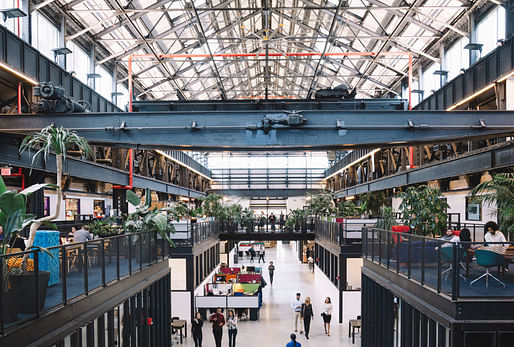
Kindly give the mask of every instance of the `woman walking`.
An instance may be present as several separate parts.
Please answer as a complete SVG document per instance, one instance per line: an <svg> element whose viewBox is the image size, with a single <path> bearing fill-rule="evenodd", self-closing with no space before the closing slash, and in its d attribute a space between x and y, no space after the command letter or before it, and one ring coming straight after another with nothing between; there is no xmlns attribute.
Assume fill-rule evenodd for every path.
<svg viewBox="0 0 514 347"><path fill-rule="evenodd" d="M200 312L197 312L192 322L192 334L195 345L195 347L202 347L202 331L203 321Z"/></svg>
<svg viewBox="0 0 514 347"><path fill-rule="evenodd" d="M228 332L229 340L229 347L235 347L236 344L237 326L238 319L235 315L233 310L230 310L228 314L227 323Z"/></svg>
<svg viewBox="0 0 514 347"><path fill-rule="evenodd" d="M302 305L301 316L303 320L304 324L305 334L306 339L309 339L310 324L314 317L312 306L311 302L310 297L306 297L304 304Z"/></svg>
<svg viewBox="0 0 514 347"><path fill-rule="evenodd" d="M332 306L330 297L327 297L323 305L323 313L322 313L324 324L325 334L329 335L330 337L330 324L331 320Z"/></svg>

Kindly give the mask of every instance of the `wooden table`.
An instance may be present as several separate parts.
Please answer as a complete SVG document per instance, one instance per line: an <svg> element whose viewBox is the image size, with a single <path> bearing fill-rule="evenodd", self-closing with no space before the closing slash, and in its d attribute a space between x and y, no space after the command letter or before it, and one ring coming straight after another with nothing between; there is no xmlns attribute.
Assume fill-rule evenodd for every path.
<svg viewBox="0 0 514 347"><path fill-rule="evenodd" d="M183 341L183 337L184 335L187 339L187 321L185 320L175 320L171 323L172 329L179 329L180 331L180 342L182 345ZM185 329L185 336L183 333L183 329Z"/></svg>
<svg viewBox="0 0 514 347"><path fill-rule="evenodd" d="M355 329L358 328L360 329L361 327L361 321L360 319L356 319L354 320L350 320L349 323L349 338L351 335L352 339L352 344L356 343L355 342Z"/></svg>

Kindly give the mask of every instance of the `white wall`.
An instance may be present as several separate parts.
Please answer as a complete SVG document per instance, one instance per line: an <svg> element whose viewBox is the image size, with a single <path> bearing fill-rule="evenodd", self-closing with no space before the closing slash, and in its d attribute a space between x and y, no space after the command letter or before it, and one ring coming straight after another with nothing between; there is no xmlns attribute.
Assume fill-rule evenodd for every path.
<svg viewBox="0 0 514 347"><path fill-rule="evenodd" d="M343 291L343 324L352 319L356 319L357 316L361 315L361 291Z"/></svg>
<svg viewBox="0 0 514 347"><path fill-rule="evenodd" d="M361 287L361 269L363 265L363 259L361 258L348 258L347 261L347 278L348 286L351 286L353 290L362 288Z"/></svg>
<svg viewBox="0 0 514 347"><path fill-rule="evenodd" d="M178 317L187 321L188 325L190 324L192 314L191 309L191 293L188 291L171 291L171 300L172 306L171 313L172 317Z"/></svg>
<svg viewBox="0 0 514 347"><path fill-rule="evenodd" d="M318 300L313 300L313 309L316 314L316 318L321 318L320 315L323 310L322 305L326 297L330 297L332 304L332 324L338 324L339 318L339 293L337 288L329 279L319 268L318 266L315 266L315 270L314 274L315 278L315 283L317 288L323 288L317 296Z"/></svg>
<svg viewBox="0 0 514 347"><path fill-rule="evenodd" d="M495 213L495 205L491 206L488 204L482 203L482 221L472 221L466 220L466 197L469 193L469 189L465 191L449 192L443 193L443 196L447 198L447 201L450 206L447 213L460 213L461 217L461 222L479 224L484 224L489 221L496 221L497 219Z"/></svg>
<svg viewBox="0 0 514 347"><path fill-rule="evenodd" d="M287 210L288 214L290 210L299 209L303 209L303 208L306 204L306 200L304 196L300 196L302 197L290 197L286 200Z"/></svg>
<svg viewBox="0 0 514 347"><path fill-rule="evenodd" d="M186 290L187 286L187 281L186 277L187 273L186 268L186 258L174 258L169 260L169 265L171 273L171 290Z"/></svg>

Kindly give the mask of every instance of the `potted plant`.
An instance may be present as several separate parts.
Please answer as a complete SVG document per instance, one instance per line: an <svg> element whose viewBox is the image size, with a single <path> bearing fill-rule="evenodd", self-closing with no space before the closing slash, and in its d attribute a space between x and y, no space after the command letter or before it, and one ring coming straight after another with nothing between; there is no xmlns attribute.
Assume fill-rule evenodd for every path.
<svg viewBox="0 0 514 347"><path fill-rule="evenodd" d="M300 231L301 228L303 230L301 231L306 231L306 227L307 217L311 211L308 210L296 209L289 212L288 218L284 226L284 228L288 231Z"/></svg>
<svg viewBox="0 0 514 347"><path fill-rule="evenodd" d="M429 235L433 236L442 234L446 231L447 219L447 215L446 211L449 206L446 201L441 198L439 189L429 187L426 185L421 185L416 187L412 186L400 194L402 201L399 208L402 214L403 223L410 226L413 233L425 236Z"/></svg>
<svg viewBox="0 0 514 347"><path fill-rule="evenodd" d="M511 241L514 230L514 173L499 173L493 175L492 180L483 182L476 186L469 194L474 197L480 197L487 205L496 205L496 214L500 230L508 234Z"/></svg>
<svg viewBox="0 0 514 347"><path fill-rule="evenodd" d="M116 225L117 217L111 217L109 218L99 219L94 221L88 225L91 233L101 238L104 238L118 235L123 233L123 229L121 225Z"/></svg>
<svg viewBox="0 0 514 347"><path fill-rule="evenodd" d="M245 208L241 213L241 224L244 229L245 227L246 232L253 232L254 230L255 221L254 216L254 211L247 208Z"/></svg>
<svg viewBox="0 0 514 347"><path fill-rule="evenodd" d="M335 209L335 205L333 201L333 195L327 192L323 192L312 197L310 205L311 214L315 216L315 218L323 217L327 217L333 214Z"/></svg>
<svg viewBox="0 0 514 347"><path fill-rule="evenodd" d="M11 257L2 257L3 261L0 264L3 268L3 278L1 279L4 293L4 301L1 303L3 307L4 322L11 322L17 319L17 313L30 313L35 311L36 302L34 292L35 288L33 279L34 263L33 259L23 259L20 257L13 256ZM47 184L37 184L29 187L20 192L12 191L8 190L3 180L0 175L0 225L2 232L2 238L0 241L0 254L7 254L9 244L17 237L18 233L36 221L35 215L26 213L27 197L38 190L50 186ZM45 271L39 271L40 290L39 294L41 306L40 311L44 305L50 272ZM42 250L52 256L49 252L42 248L38 247L28 247L27 250L35 249ZM50 227L55 228L55 225L45 223Z"/></svg>
<svg viewBox="0 0 514 347"><path fill-rule="evenodd" d="M170 234L175 232L173 221L174 216L169 213L170 209L166 207L161 209L155 208L151 208L151 193L149 189L145 189L145 198L143 202L137 194L130 190L127 191L127 201L137 209L128 215L124 224L125 230L134 233L149 231L157 233L160 237L164 239L172 246L174 246L174 244L170 237ZM149 256L148 252L143 252L143 261L148 261ZM150 244L144 244L142 248L148 248ZM135 251L139 260L140 251Z"/></svg>
<svg viewBox="0 0 514 347"><path fill-rule="evenodd" d="M29 249L33 245L37 229L44 223L54 220L59 216L63 197L63 161L66 157L66 152L70 147L74 147L81 151L86 158L92 156L93 152L86 139L69 130L62 127L57 128L52 124L39 132L30 134L24 138L20 146L19 152L29 151L34 150L36 151L32 159L32 163L42 153L45 161L50 153L53 152L56 158L56 178L57 202L55 212L48 216L36 219L31 223L28 244Z"/></svg>

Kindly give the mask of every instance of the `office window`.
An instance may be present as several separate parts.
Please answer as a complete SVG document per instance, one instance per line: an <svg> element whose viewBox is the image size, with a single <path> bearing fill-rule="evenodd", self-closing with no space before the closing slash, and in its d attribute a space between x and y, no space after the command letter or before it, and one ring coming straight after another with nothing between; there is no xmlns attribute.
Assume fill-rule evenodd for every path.
<svg viewBox="0 0 514 347"><path fill-rule="evenodd" d="M0 23L4 25L5 27L16 35L21 37L23 40L28 41L28 32L24 29L28 27L28 17L12 18L7 18L4 22L3 16L0 16ZM17 8L18 2L17 0L0 0L0 9ZM19 0L19 7L23 12L28 13L27 7L28 3L26 0Z"/></svg>
<svg viewBox="0 0 514 347"><path fill-rule="evenodd" d="M96 91L109 101L111 101L111 97L112 87L113 82L112 73L106 69L102 67L97 68L97 73L101 75L101 78L97 78L95 82L95 87Z"/></svg>
<svg viewBox="0 0 514 347"><path fill-rule="evenodd" d="M440 89L440 75L434 75L435 71L440 69L439 64L434 63L427 68L427 69L423 70L423 88L424 92L423 97L425 99L432 95L432 91L436 91L436 90Z"/></svg>
<svg viewBox="0 0 514 347"><path fill-rule="evenodd" d="M129 94L128 90L125 86L124 84L118 84L117 87L117 92L119 92L123 94L124 95L118 95L116 99L116 104L120 109L125 110L126 105L127 106L129 99Z"/></svg>
<svg viewBox="0 0 514 347"><path fill-rule="evenodd" d="M488 14L479 21L476 26L476 42L483 44L482 51L482 57L491 51L496 48L496 44L499 39L505 39L505 35L506 27L505 28L506 16L505 9L501 6L499 6L494 9L490 10Z"/></svg>
<svg viewBox="0 0 514 347"><path fill-rule="evenodd" d="M446 69L448 72L448 82L454 78L459 75L462 68L467 69L469 66L469 50L463 48L469 43L469 39L464 37L457 41L448 48L445 53L445 57Z"/></svg>
<svg viewBox="0 0 514 347"><path fill-rule="evenodd" d="M87 52L83 50L80 46L76 45L73 41L67 41L66 47L70 49L72 53L67 55L66 62L66 68L68 72L75 72L75 77L85 84L87 84L87 74L89 73L90 63L90 58Z"/></svg>
<svg viewBox="0 0 514 347"><path fill-rule="evenodd" d="M51 50L58 47L59 37L59 30L52 22L36 11L32 12L32 45L51 60L54 61L54 52Z"/></svg>

